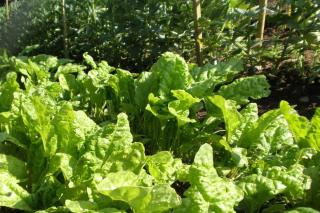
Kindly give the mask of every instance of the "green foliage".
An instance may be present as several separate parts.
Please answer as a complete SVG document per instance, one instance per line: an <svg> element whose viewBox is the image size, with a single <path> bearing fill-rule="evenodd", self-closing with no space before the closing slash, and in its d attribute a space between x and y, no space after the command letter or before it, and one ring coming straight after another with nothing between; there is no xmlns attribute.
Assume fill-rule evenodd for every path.
<svg viewBox="0 0 320 213"><path fill-rule="evenodd" d="M148 72L143 72L138 76L127 71L109 66L106 61L96 62L88 54L84 55L86 66L75 64L49 56L2 58L0 66L7 75L0 82L0 116L0 206L30 212L195 212L199 213L208 212L315 212L319 209L319 108L311 120L301 116L285 101L281 102L279 108L258 116L257 105L248 101L268 95L269 86L262 75L239 78L242 67L241 60L235 59L215 65L210 64L200 67L188 64L178 55L166 52ZM202 118L198 114L206 112Z"/></svg>
<svg viewBox="0 0 320 213"><path fill-rule="evenodd" d="M104 0L69 0L65 2L66 8L67 36L68 50L72 58L78 61L82 60L82 54L86 52L98 59L107 58L111 65L141 72L149 68L160 55L167 51L177 52L189 61L195 61L193 32L192 1L152 0L134 0L128 1ZM225 60L232 57L241 57L252 69L265 65L271 66L272 71L285 70L296 70L303 76L308 76L312 79L318 76L319 52L319 8L316 0L301 1L303 0L291 1L283 0L270 2L268 9L266 36L262 48L257 45L256 37L257 25L260 10L256 1L248 0L201 0L202 14L200 25L203 32L202 47L202 53L205 63ZM62 15L60 1L52 0L20 0L11 3L11 13L9 21L3 21L0 25L0 48L7 48L14 54L33 55L45 52L62 57L64 50ZM291 4L291 14L287 13L284 8L287 4ZM307 59L305 55L306 51L311 51L312 58ZM0 13L0 18L4 18L4 8Z"/></svg>

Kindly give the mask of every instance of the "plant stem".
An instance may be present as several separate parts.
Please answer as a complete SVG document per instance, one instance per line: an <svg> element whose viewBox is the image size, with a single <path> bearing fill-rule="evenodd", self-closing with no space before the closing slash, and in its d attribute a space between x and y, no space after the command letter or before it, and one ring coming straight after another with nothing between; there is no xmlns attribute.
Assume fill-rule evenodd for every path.
<svg viewBox="0 0 320 213"><path fill-rule="evenodd" d="M260 40L260 45L262 46L263 41L264 37L264 33L266 18L266 10L268 2L268 0L260 0L260 14L259 18L258 27L257 38L259 42Z"/></svg>
<svg viewBox="0 0 320 213"><path fill-rule="evenodd" d="M68 41L68 29L66 16L65 7L65 0L61 0L61 11L62 15L63 29L63 33L64 49L64 56L65 58L69 58Z"/></svg>
<svg viewBox="0 0 320 213"><path fill-rule="evenodd" d="M199 21L199 20L201 17L201 7L200 0L193 0L194 21L194 29L195 43L196 57L197 63L200 67L202 64L201 46L202 34L200 26Z"/></svg>

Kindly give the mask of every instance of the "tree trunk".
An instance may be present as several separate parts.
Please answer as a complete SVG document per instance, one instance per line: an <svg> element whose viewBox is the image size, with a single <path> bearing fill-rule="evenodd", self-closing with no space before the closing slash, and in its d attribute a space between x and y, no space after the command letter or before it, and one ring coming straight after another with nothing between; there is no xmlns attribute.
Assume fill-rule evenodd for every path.
<svg viewBox="0 0 320 213"><path fill-rule="evenodd" d="M195 43L196 57L197 63L200 67L202 64L202 57L201 50L202 44L201 46L202 34L201 29L199 24L199 20L201 17L201 7L200 0L193 0L194 21L194 29Z"/></svg>
<svg viewBox="0 0 320 213"><path fill-rule="evenodd" d="M68 41L69 43L68 38L68 29L66 16L65 7L65 0L61 0L61 11L62 17L63 33L64 50L64 56L65 58L69 58L69 50L68 47L69 49Z"/></svg>
<svg viewBox="0 0 320 213"><path fill-rule="evenodd" d="M260 14L259 18L258 27L257 38L259 42L260 40L260 45L262 45L264 37L264 33L266 18L266 12L268 1L269 0L260 0Z"/></svg>

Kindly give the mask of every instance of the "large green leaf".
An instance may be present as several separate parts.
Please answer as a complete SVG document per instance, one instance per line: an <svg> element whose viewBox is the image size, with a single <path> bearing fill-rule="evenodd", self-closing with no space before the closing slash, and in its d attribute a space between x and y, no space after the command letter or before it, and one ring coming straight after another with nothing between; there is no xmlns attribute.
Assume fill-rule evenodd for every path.
<svg viewBox="0 0 320 213"><path fill-rule="evenodd" d="M195 80L195 82L188 88L188 92L193 95L197 97L201 98L207 95L211 95L213 91L216 86L224 84L233 80L239 73L243 71L243 62L239 59L233 58L226 62L219 62L217 65L207 64L201 67L194 68L191 72Z"/></svg>
<svg viewBox="0 0 320 213"><path fill-rule="evenodd" d="M93 212L100 213L123 213L125 212L114 208L106 208L102 209L95 203L88 201L76 201L66 200L65 204L68 209L69 210L74 213L82 212L91 213L95 213Z"/></svg>
<svg viewBox="0 0 320 213"><path fill-rule="evenodd" d="M51 138L52 128L50 115L54 114L54 109L41 98L43 97L35 96L24 100L24 103L22 107L22 118L25 125L28 128L30 132L35 131L40 135L44 150L48 156L52 156L56 152L57 146L57 141Z"/></svg>
<svg viewBox="0 0 320 213"><path fill-rule="evenodd" d="M236 108L235 104L231 101L225 99L221 96L215 95L217 96L211 97L207 97L207 103L209 103L215 105L221 111L225 124L227 132L227 139L230 140L239 126L240 124L240 115Z"/></svg>
<svg viewBox="0 0 320 213"><path fill-rule="evenodd" d="M304 172L304 167L301 165L297 164L292 166L292 167L288 169L284 167L274 167L270 168L267 172L267 177L273 180L276 180L282 182L282 184L286 186L286 188L284 192L288 198L295 201L297 200L301 200L305 199L306 195L306 191L310 189L311 185L311 181L310 177L305 175Z"/></svg>
<svg viewBox="0 0 320 213"><path fill-rule="evenodd" d="M158 95L165 98L171 95L171 90L185 89L191 84L193 80L191 74L189 73L188 66L184 59L179 56L179 55L168 52L162 55L159 59L152 67L150 71L156 74L159 80L159 88Z"/></svg>
<svg viewBox="0 0 320 213"><path fill-rule="evenodd" d="M158 83L158 79L155 73L147 72L142 72L139 77L139 78L135 80L134 85L135 83L135 95L134 100L135 98L135 103L141 108L139 109L144 109L146 106L148 102L148 97L150 93L155 93L157 92L159 87Z"/></svg>
<svg viewBox="0 0 320 213"><path fill-rule="evenodd" d="M239 104L244 104L249 102L249 99L258 99L269 96L270 94L270 89L269 91L270 86L267 81L265 76L261 75L257 75L255 76L247 77L238 79L233 82L230 84L222 86L218 92L218 94L226 98L226 99L230 99L234 100Z"/></svg>
<svg viewBox="0 0 320 213"><path fill-rule="evenodd" d="M54 128L54 132L57 142L57 151L59 152L68 154L72 156L76 156L81 147L85 141L86 137L97 128L96 124L89 118L86 115L83 111L74 111L70 103L64 103L61 107L52 121L52 124Z"/></svg>
<svg viewBox="0 0 320 213"><path fill-rule="evenodd" d="M283 114L289 125L290 129L294 136L296 141L299 143L303 143L306 136L310 127L310 124L307 118L298 115L298 114L287 102L283 101L280 104L280 109L282 114Z"/></svg>
<svg viewBox="0 0 320 213"><path fill-rule="evenodd" d="M252 213L259 209L264 203L273 198L278 194L282 193L286 188L286 187L281 181L270 179L261 175L256 174L252 174L243 178L238 184L239 187L243 190L244 194L244 199L241 204L248 212Z"/></svg>
<svg viewBox="0 0 320 213"><path fill-rule="evenodd" d="M15 157L8 155L0 154L0 173L5 172L9 173L11 175L17 179L17 183L18 182L26 181L27 177L28 177L26 163Z"/></svg>
<svg viewBox="0 0 320 213"><path fill-rule="evenodd" d="M19 89L19 85L16 81L17 77L17 74L12 72L11 72L7 74L6 79L4 83L0 83L0 101L1 103L0 108L0 112L7 111L9 111L11 107L12 102L14 98L14 92L18 91Z"/></svg>
<svg viewBox="0 0 320 213"><path fill-rule="evenodd" d="M163 151L151 156L148 156L146 161L148 168L149 173L155 178L156 182L164 184L165 183L172 184L176 179L176 173L178 170L182 165L182 163L180 159L174 159L171 153L166 151Z"/></svg>
<svg viewBox="0 0 320 213"><path fill-rule="evenodd" d="M122 172L113 173L109 173L106 178L101 181L97 186L97 190L101 193L108 196L114 200L120 200L128 203L134 212L142 213L153 212L162 212L170 209L179 205L180 203L180 198L176 193L170 186L166 185L156 185L152 187L139 186L139 176L138 176L131 172L126 172L122 171Z"/></svg>
<svg viewBox="0 0 320 213"><path fill-rule="evenodd" d="M195 157L194 162L189 169L189 173L187 178L191 185L185 193L186 198L183 199L183 205L175 210L175 212L192 212L196 213L215 212L219 213L228 212L235 212L234 208L243 198L243 194L241 190L230 180L219 177L213 165L213 154L212 147L207 144L201 146Z"/></svg>
<svg viewBox="0 0 320 213"><path fill-rule="evenodd" d="M314 115L311 120L310 127L310 128L306 136L306 141L310 146L312 148L318 151L320 151L320 108L317 108Z"/></svg>
<svg viewBox="0 0 320 213"><path fill-rule="evenodd" d="M32 209L32 204L31 195L19 185L17 184L16 179L7 173L2 173L4 172L0 171L0 180L1 178L0 185L0 206L3 206L18 209L27 211L31 211Z"/></svg>
<svg viewBox="0 0 320 213"><path fill-rule="evenodd" d="M189 110L192 105L201 101L199 100L201 99L195 98L191 95L183 90L172 90L173 96L179 100L170 101L168 104L168 109L171 114L175 116L178 121L179 126L183 125L187 123L196 122L194 119L190 119L189 116Z"/></svg>
<svg viewBox="0 0 320 213"><path fill-rule="evenodd" d="M237 143L243 133L248 131L250 129L254 128L255 123L256 123L259 118L258 113L258 108L257 104L253 103L249 103L244 109L240 111L241 116L240 117L240 124L236 130L235 130L233 135L229 139L229 143L234 144L232 143Z"/></svg>
<svg viewBox="0 0 320 213"><path fill-rule="evenodd" d="M284 213L319 213L319 211L311 208L305 207L299 207L297 208L296 208L292 210L287 211Z"/></svg>
<svg viewBox="0 0 320 213"><path fill-rule="evenodd" d="M106 129L105 135L106 134L107 134L107 138L113 145L115 150L116 149L122 149L125 147L126 147L132 143L133 139L130 129L130 127L127 115L124 113L120 113L117 117L117 122L113 129Z"/></svg>
<svg viewBox="0 0 320 213"><path fill-rule="evenodd" d="M278 110L271 110L262 115L250 128L246 128L241 135L237 143L241 146L247 148L253 145L261 142L260 139L261 135L263 135L273 121L274 122L281 114L282 113Z"/></svg>
<svg viewBox="0 0 320 213"><path fill-rule="evenodd" d="M90 68L96 69L97 67L97 66L93 58L87 53L87 52L83 54L83 57L86 63L92 67Z"/></svg>
<svg viewBox="0 0 320 213"><path fill-rule="evenodd" d="M101 165L102 173L104 173L122 171L131 171L137 174L138 174L142 171L141 170L145 164L146 159L145 155L145 151L144 146L140 143L133 143L133 144L126 146L122 147L122 149L117 150L112 147L114 146L110 146L112 153L106 157L102 167Z"/></svg>

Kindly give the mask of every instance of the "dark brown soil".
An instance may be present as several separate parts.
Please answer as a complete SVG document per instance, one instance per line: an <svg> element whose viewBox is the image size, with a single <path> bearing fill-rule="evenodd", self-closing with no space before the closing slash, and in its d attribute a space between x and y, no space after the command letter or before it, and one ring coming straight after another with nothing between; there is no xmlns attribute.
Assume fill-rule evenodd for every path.
<svg viewBox="0 0 320 213"><path fill-rule="evenodd" d="M291 104L289 105L294 105L299 114L311 118L313 115L316 107L320 107L320 78L318 77L312 80L309 78L304 78L299 76L293 72L289 72L291 73L279 74L276 76L267 75L269 82L271 86L271 95L268 97L257 101L259 107L259 111L261 114L269 110L273 109L278 108L281 100L285 100Z"/></svg>

